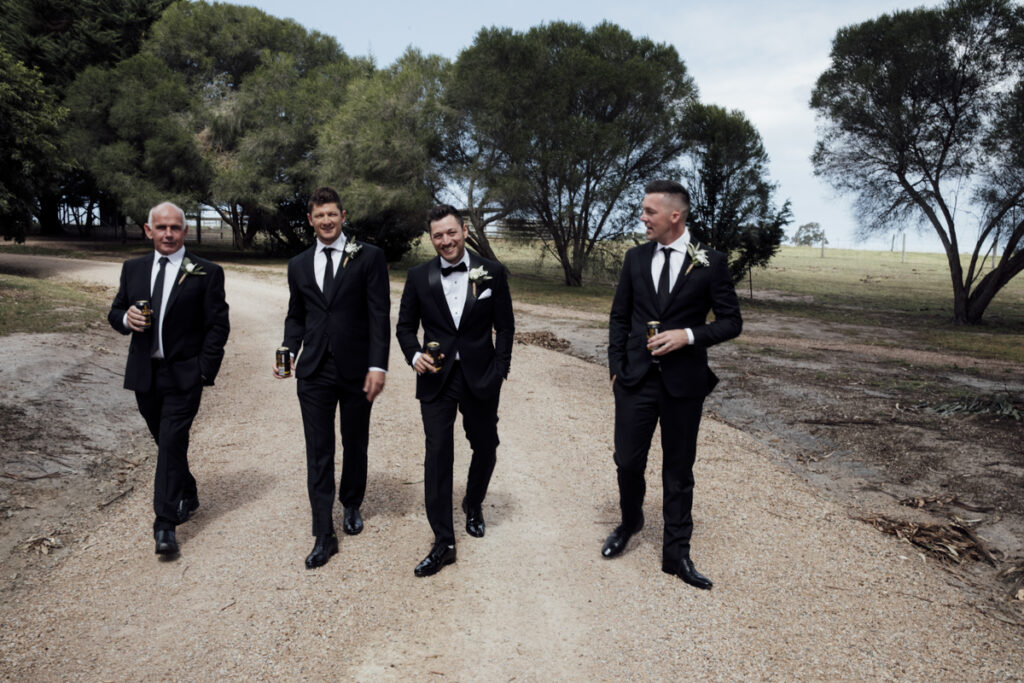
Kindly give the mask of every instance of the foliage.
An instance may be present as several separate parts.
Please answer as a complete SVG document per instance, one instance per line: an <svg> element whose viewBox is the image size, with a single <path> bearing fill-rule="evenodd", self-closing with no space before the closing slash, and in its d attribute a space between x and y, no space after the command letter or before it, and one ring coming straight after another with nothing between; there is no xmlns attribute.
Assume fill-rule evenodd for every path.
<svg viewBox="0 0 1024 683"><path fill-rule="evenodd" d="M821 244L829 244L823 228L816 222L810 222L801 225L791 239L792 244L798 246L811 246Z"/></svg>
<svg viewBox="0 0 1024 683"><path fill-rule="evenodd" d="M517 189L514 194L522 196L521 213L538 224L537 234L562 265L566 285L580 286L585 265L597 242L631 230L637 220L630 200L650 176L668 176L683 145L679 117L681 105L694 97L696 89L674 47L634 38L618 26L605 22L588 31L582 25L555 22L521 33L499 28L483 29L458 58L449 102L472 128L476 147L496 153L478 166L481 185L494 188L499 181Z"/></svg>
<svg viewBox="0 0 1024 683"><path fill-rule="evenodd" d="M31 223L35 197L46 185L52 174L62 168L55 142L66 110L58 106L44 87L39 73L24 66L0 46L0 149L4 149L4 163L0 165L0 229L5 240L14 239L18 242L24 242L27 231Z"/></svg>
<svg viewBox="0 0 1024 683"><path fill-rule="evenodd" d="M858 194L866 231L891 229L913 219L933 228L945 248L953 290L953 317L957 323L978 323L994 297L1024 266L1024 167L1020 142L1024 137L1024 8L1007 0L951 0L941 8L897 12L839 30L833 42L830 67L819 77L810 102L820 118L819 140L812 158L817 172L840 190ZM966 271L961 264L961 234L977 235ZM983 268L983 255L1001 243L1004 255L987 274ZM976 221L969 232L964 226L973 216Z"/></svg>
<svg viewBox="0 0 1024 683"><path fill-rule="evenodd" d="M783 227L792 221L787 201L780 210L774 205L773 196L776 186L767 180L768 157L758 132L740 111L695 103L688 107L684 119L684 129L689 143L684 158L683 178L690 191L692 203L688 226L697 239L729 255L732 278L737 282L753 267L766 265L779 247L784 236Z"/></svg>
<svg viewBox="0 0 1024 683"><path fill-rule="evenodd" d="M397 261L424 230L426 213L443 184L437 161L441 144L441 112L439 104L447 62L439 56L425 56L411 48L390 67L365 78L351 81L345 96L346 106L339 108L322 127L317 150L320 167L318 175L322 183L333 185L339 190L349 216L353 233L360 238L384 248L389 261Z"/></svg>

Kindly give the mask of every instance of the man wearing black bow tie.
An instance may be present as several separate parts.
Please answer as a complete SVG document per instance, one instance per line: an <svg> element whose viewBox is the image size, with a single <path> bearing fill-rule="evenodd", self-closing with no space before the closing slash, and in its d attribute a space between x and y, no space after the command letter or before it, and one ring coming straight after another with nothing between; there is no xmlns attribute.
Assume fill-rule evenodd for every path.
<svg viewBox="0 0 1024 683"><path fill-rule="evenodd" d="M476 538L485 534L482 506L496 461L499 391L509 372L514 335L514 317L505 268L500 263L483 258L465 249L467 233L461 214L449 204L433 208L428 215L428 235L439 257L409 270L401 300L396 336L407 360L417 372L416 396L420 401L425 437L424 485L427 516L434 535L434 545L425 559L415 568L415 576L431 576L456 559L452 502L453 490L454 426L457 411L463 415L463 426L473 451L465 494L461 506L466 515L466 531ZM439 344L437 364L423 350L430 341ZM421 324L424 334L422 345L417 337Z"/></svg>
<svg viewBox="0 0 1024 683"><path fill-rule="evenodd" d="M646 227L648 243L627 251L610 313L609 334L609 365L615 401L614 443L622 521L606 540L601 554L608 559L622 554L630 538L643 527L644 473L653 432L660 420L663 457L663 570L698 588L711 589L712 582L696 570L690 557L691 513L694 481L692 472L703 402L718 380L707 364L707 347L738 336L743 323L725 255L693 242L685 225L691 202L687 191L675 181L653 181L646 186L641 218ZM649 337L647 322L660 321L660 332ZM710 311L714 311L714 321L706 321Z"/></svg>
<svg viewBox="0 0 1024 683"><path fill-rule="evenodd" d="M314 191L308 203L308 219L316 234L317 243L289 261L288 276L290 295L282 345L288 348L293 358L302 350L294 366L305 437L307 465L307 488L312 511L312 531L316 543L305 561L307 569L322 566L339 550L333 520L333 504L335 493L335 416L340 412L343 466L337 495L344 508L343 531L354 536L364 529L360 509L366 488L368 435L372 403L384 388L389 351L390 325L390 289L385 257L381 249L349 238L341 231L347 217L336 190L324 186ZM282 378L275 365L274 377Z"/></svg>
<svg viewBox="0 0 1024 683"><path fill-rule="evenodd" d="M203 386L212 386L220 368L229 331L228 305L225 300L224 275L222 268L184 249L188 229L182 209L166 201L151 209L144 231L154 246L154 253L124 262L120 278L120 285L108 315L109 324L120 333L132 334L124 382L125 389L135 390L138 407L158 447L154 486L154 533L157 554L173 558L180 551L174 530L199 507L197 484L188 466L189 431L200 405ZM148 299L153 310L148 319L135 303Z"/></svg>

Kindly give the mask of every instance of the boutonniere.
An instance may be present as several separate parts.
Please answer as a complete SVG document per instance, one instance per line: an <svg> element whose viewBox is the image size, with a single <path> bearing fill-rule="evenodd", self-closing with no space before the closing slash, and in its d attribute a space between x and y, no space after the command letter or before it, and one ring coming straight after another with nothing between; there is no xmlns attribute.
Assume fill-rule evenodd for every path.
<svg viewBox="0 0 1024 683"><path fill-rule="evenodd" d="M474 297L477 297L479 292L479 287L481 283L491 279L491 276L483 266L478 266L478 267L470 269L468 274L470 282L473 284L474 290Z"/></svg>
<svg viewBox="0 0 1024 683"><path fill-rule="evenodd" d="M700 247L698 242L696 246L692 243L687 243L686 250L691 259L691 262L684 275L688 275L694 267L704 267L709 265L709 258L706 250Z"/></svg>
<svg viewBox="0 0 1024 683"><path fill-rule="evenodd" d="M362 248L362 245L352 240L349 240L344 247L344 256L342 266L342 268L346 267L349 261L354 259Z"/></svg>
<svg viewBox="0 0 1024 683"><path fill-rule="evenodd" d="M178 285L180 286L186 277L194 275L202 276L206 274L201 265L197 264L189 259L188 257L185 257L182 262L181 267L182 274L178 281Z"/></svg>

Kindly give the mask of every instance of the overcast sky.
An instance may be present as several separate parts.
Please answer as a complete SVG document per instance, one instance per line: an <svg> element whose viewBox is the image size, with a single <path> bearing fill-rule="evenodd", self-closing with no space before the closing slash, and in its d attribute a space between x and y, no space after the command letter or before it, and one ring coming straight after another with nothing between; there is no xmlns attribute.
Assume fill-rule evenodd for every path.
<svg viewBox="0 0 1024 683"><path fill-rule="evenodd" d="M830 243L834 247L889 249L891 239L883 237L860 243L854 239L857 218L852 211L852 197L841 197L813 175L809 158L815 142L815 119L807 104L816 78L828 65L832 38L840 27L864 21L889 11L940 4L936 2L857 0L719 0L712 2L677 1L539 0L493 3L484 1L438 0L431 2L366 2L307 0L243 0L237 3L258 7L275 16L294 19L303 26L334 36L349 55L372 55L379 67L391 64L409 46L454 60L482 27L505 26L522 31L538 24L559 20L581 23L589 28L607 19L635 35L674 45L697 84L702 102L742 111L760 132L770 159L770 178L778 184L777 200L791 199L795 222L786 229L790 236L800 224L814 221L823 225ZM915 251L942 251L932 231L918 233L912 228L907 235L907 249Z"/></svg>

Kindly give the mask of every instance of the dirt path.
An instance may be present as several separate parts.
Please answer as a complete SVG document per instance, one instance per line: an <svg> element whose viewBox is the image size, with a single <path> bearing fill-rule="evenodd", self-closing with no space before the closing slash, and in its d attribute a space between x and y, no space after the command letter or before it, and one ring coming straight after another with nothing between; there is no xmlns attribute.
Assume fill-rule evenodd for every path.
<svg viewBox="0 0 1024 683"><path fill-rule="evenodd" d="M412 377L394 344L387 387L374 410L364 534L342 538L340 553L323 569L308 572L301 563L310 546L300 416L292 383L272 380L266 364L279 340L287 295L285 282L228 271L227 288L233 330L219 384L207 393L192 435L192 452L202 505L195 519L178 529L183 553L177 562L158 562L152 551L148 470L132 494L94 514L94 528L49 572L6 589L0 609L0 677L16 680L102 680L248 678L375 680L581 680L711 678L1018 679L1024 669L1024 631L985 614L943 573L905 544L877 534L773 462L760 442L711 419L704 424L697 468L695 559L717 585L711 593L699 592L660 572L660 458L652 453L647 527L622 559L603 561L598 548L618 516L611 451L612 401L604 368L538 347L516 345L511 376L502 393L499 462L485 509L489 532L483 540L458 533L459 561L434 578L416 579L411 570L430 545L422 503L422 436ZM118 265L95 263L60 276L115 284ZM462 439L456 449L456 500L460 496L469 453ZM141 418L129 413L96 415L97 420L122 420L142 439ZM106 344L119 359L126 342L111 331Z"/></svg>

